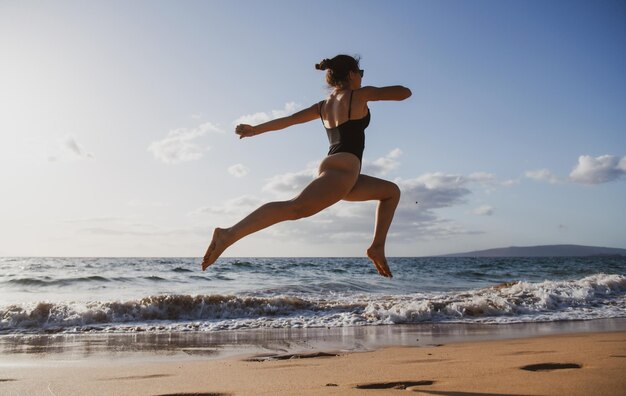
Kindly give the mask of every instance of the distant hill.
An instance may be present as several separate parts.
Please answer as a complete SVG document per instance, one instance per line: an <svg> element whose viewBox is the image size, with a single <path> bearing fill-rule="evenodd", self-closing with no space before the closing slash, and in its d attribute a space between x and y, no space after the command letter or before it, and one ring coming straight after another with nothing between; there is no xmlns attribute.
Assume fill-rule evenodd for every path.
<svg viewBox="0 0 626 396"><path fill-rule="evenodd" d="M542 246L516 247L516 246L468 252L443 255L442 257L577 257L600 256L619 256L626 257L626 249L589 246L573 245L544 245Z"/></svg>

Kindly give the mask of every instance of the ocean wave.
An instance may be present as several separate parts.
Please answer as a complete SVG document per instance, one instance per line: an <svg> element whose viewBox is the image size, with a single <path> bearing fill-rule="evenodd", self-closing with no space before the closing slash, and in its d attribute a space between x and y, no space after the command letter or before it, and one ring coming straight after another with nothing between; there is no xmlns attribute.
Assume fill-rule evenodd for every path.
<svg viewBox="0 0 626 396"><path fill-rule="evenodd" d="M513 282L493 287L475 290L464 293L442 293L436 296L425 296L421 299L411 298L388 302L370 302L363 314L371 320L388 324L447 321L496 323L509 323L533 321L590 319L608 317L626 317L626 277L619 275L596 274L579 280L569 281L546 281L539 283Z"/></svg>
<svg viewBox="0 0 626 396"><path fill-rule="evenodd" d="M179 272L183 273L190 272L195 272L191 270L186 268L178 267L174 267L176 268L172 269L172 272Z"/></svg>
<svg viewBox="0 0 626 396"><path fill-rule="evenodd" d="M161 277L153 275L154 276L150 276L142 277L142 279L143 279L154 282L164 282L168 281L168 279Z"/></svg>
<svg viewBox="0 0 626 396"><path fill-rule="evenodd" d="M547 281L535 283L516 281L485 288L468 290L460 292L420 293L400 295L380 295L366 294L338 296L332 299L287 295L265 297L222 295L160 295L125 301L59 302L43 302L32 304L17 304L0 307L0 332L5 333L17 332L130 331L152 330L183 331L208 331L271 327L275 328L330 327L438 322L461 322L506 323L541 321L574 320L626 317L626 278L621 275L598 274L570 281Z"/></svg>
<svg viewBox="0 0 626 396"><path fill-rule="evenodd" d="M78 283L95 282L110 282L110 279L100 276L92 276L82 277L66 278L54 279L45 275L44 277L28 278L23 278L11 279L5 282L12 285L29 286L51 286L70 285Z"/></svg>

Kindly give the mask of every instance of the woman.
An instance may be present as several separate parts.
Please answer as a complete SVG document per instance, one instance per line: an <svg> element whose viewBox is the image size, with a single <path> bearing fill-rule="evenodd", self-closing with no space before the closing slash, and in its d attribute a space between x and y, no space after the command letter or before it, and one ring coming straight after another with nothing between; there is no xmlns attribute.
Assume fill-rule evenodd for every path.
<svg viewBox="0 0 626 396"><path fill-rule="evenodd" d="M411 90L402 86L374 87L361 87L363 72L359 67L359 61L351 56L339 55L331 59L325 59L315 66L319 70L327 70L326 81L333 90L328 98L292 115L254 126L243 124L236 126L236 132L240 138L252 137L267 132L280 130L296 124L308 122L320 118L327 132L331 146L328 155L319 165L319 175L296 197L287 201L272 202L262 206L230 228L216 228L202 263L203 270L215 262L225 249L243 237L280 222L311 216L341 200L352 201L378 200L374 238L366 253L381 276L392 277L385 255L385 243L387 234L400 198L400 190L396 184L360 173L364 141L364 131L371 120L367 102L385 100L403 100L411 96Z"/></svg>

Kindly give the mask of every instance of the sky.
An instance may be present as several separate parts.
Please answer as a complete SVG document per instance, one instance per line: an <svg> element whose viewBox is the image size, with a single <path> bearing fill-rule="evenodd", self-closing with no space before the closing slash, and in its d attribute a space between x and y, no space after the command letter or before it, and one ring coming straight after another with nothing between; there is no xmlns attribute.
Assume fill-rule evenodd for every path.
<svg viewBox="0 0 626 396"><path fill-rule="evenodd" d="M256 123L289 114L324 99L330 92L314 63L341 53L360 56L365 86L405 85L414 95L402 102L370 102L372 120L367 130L363 172L398 183L403 194L387 240L387 256L425 256L516 245L575 244L626 248L626 2L622 1L290 1L0 1L0 256L203 256L214 228L231 226L262 203L293 198L313 177L329 146L320 120L240 141L234 133L236 123ZM362 256L372 239L376 202L340 203L310 218L279 224L237 242L223 256Z"/></svg>

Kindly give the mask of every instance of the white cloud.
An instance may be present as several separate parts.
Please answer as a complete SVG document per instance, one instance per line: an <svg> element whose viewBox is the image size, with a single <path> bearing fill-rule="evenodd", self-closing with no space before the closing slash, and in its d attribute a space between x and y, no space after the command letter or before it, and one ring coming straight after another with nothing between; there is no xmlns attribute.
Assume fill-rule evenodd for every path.
<svg viewBox="0 0 626 396"><path fill-rule="evenodd" d="M210 122L206 122L194 128L181 128L170 130L166 138L159 141L152 142L148 148L148 151L152 152L155 157L165 163L172 164L183 162L198 160L202 157L204 151L209 150L208 146L204 149L195 141L200 137L210 132L222 133L222 130Z"/></svg>
<svg viewBox="0 0 626 396"><path fill-rule="evenodd" d="M474 172L468 176L468 180L473 182L482 183L480 184L490 185L494 183L496 179L495 175L491 173L483 172Z"/></svg>
<svg viewBox="0 0 626 396"><path fill-rule="evenodd" d="M399 186L402 194L400 203L397 209L392 229L395 240L412 241L416 239L442 238L464 234L475 234L480 232L467 229L456 221L442 218L436 210L464 204L472 192L469 188L470 184L476 181L476 177L472 178L454 174L447 174L440 172L424 174L416 178L407 180L399 179L395 181Z"/></svg>
<svg viewBox="0 0 626 396"><path fill-rule="evenodd" d="M57 141L56 146L49 145L42 141L36 141L32 140L30 143L36 153L38 150L41 156L45 156L48 161L53 162L69 162L87 159L94 159L94 154L86 151L84 147L72 136L65 136Z"/></svg>
<svg viewBox="0 0 626 396"><path fill-rule="evenodd" d="M511 187L520 184L520 180L518 179L510 179L505 181L504 181L500 184L505 187Z"/></svg>
<svg viewBox="0 0 626 396"><path fill-rule="evenodd" d="M242 164L237 164L233 165L228 168L228 172L232 175L238 178L240 178L246 176L249 172L249 168L245 166Z"/></svg>
<svg viewBox="0 0 626 396"><path fill-rule="evenodd" d="M293 172L277 175L269 179L262 189L264 191L269 192L279 197L292 196L296 195L317 176L317 164L311 163L306 169L298 172Z"/></svg>
<svg viewBox="0 0 626 396"><path fill-rule="evenodd" d="M482 205L479 207L475 208L473 212L475 215L484 216L489 216L493 215L494 211L493 207L488 205Z"/></svg>
<svg viewBox="0 0 626 396"><path fill-rule="evenodd" d="M604 155L594 158L588 155L581 155L578 159L578 163L569 175L571 181L584 184L600 184L616 180L626 173L626 156L620 160L618 157L610 155Z"/></svg>
<svg viewBox="0 0 626 396"><path fill-rule="evenodd" d="M220 205L216 205L201 207L188 214L194 216L203 214L218 215L246 215L251 211L255 209L263 203L264 201L256 197L248 195L244 195L227 201Z"/></svg>
<svg viewBox="0 0 626 396"><path fill-rule="evenodd" d="M125 236L150 237L165 237L191 235L202 235L201 233L206 231L205 229L177 228L172 228L164 227L154 224L142 222L141 219L134 215L128 216L105 216L85 218L69 219L61 220L65 223L77 225L76 232L83 235L102 236L108 237Z"/></svg>
<svg viewBox="0 0 626 396"><path fill-rule="evenodd" d="M243 115L233 122L234 125L241 124L246 124L255 125L269 121L277 118L284 117L293 113L300 109L300 105L293 102L287 102L282 110L273 110L269 112L258 112L253 114Z"/></svg>
<svg viewBox="0 0 626 396"><path fill-rule="evenodd" d="M481 185L484 189L484 192L489 194L495 191L497 183L496 177L494 174L485 172L475 172L470 174L467 178L468 182L477 183Z"/></svg>
<svg viewBox="0 0 626 396"><path fill-rule="evenodd" d="M379 158L371 162L367 160L363 161L363 167L362 172L365 174L369 174L373 175L380 176L384 175L397 168L398 168L399 164L397 160L402 154L402 152L398 147L390 152L384 157Z"/></svg>
<svg viewBox="0 0 626 396"><path fill-rule="evenodd" d="M392 158L396 158L400 157L403 153L399 148L394 148L388 155L388 157Z"/></svg>
<svg viewBox="0 0 626 396"><path fill-rule="evenodd" d="M83 146L78 143L73 137L69 136L64 139L63 144L63 148L73 154L77 159L81 159L94 158L93 154L84 150Z"/></svg>
<svg viewBox="0 0 626 396"><path fill-rule="evenodd" d="M173 228L165 228L149 225L136 224L132 227L89 227L78 230L80 234L99 236L108 236L112 237L121 236L150 237L168 237L192 235L205 235L206 230Z"/></svg>
<svg viewBox="0 0 626 396"><path fill-rule="evenodd" d="M530 179L543 182L547 182L551 184L555 184L559 182L559 178L547 169L542 169L538 170L530 171L525 172L525 176Z"/></svg>
<svg viewBox="0 0 626 396"><path fill-rule="evenodd" d="M403 194L413 202L417 201L421 207L429 210L451 206L465 202L465 197L470 194L470 190L466 187L468 180L462 176L437 172L422 175L415 179L403 180L398 180L397 183L400 187Z"/></svg>

